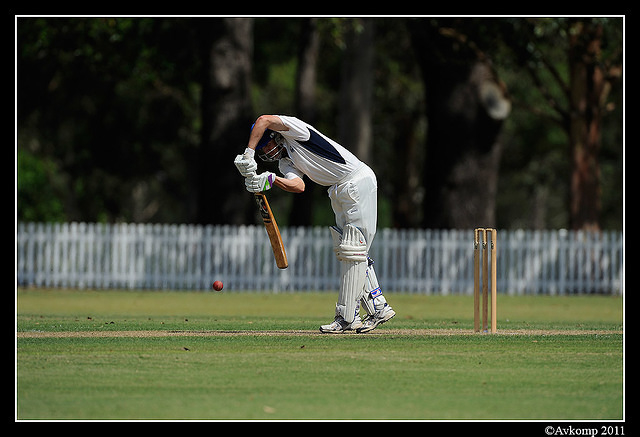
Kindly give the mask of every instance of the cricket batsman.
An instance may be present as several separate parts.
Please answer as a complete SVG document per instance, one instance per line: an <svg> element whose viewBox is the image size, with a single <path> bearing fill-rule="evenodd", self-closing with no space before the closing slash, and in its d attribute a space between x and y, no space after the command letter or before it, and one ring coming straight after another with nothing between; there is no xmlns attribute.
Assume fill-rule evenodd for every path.
<svg viewBox="0 0 640 437"><path fill-rule="evenodd" d="M242 155L237 155L234 163L245 180L246 189L251 193L269 190L274 186L292 193L302 193L305 188L304 175L317 184L328 187L328 193L337 224L330 227L335 254L341 265L340 289L333 322L320 326L321 333L341 333L354 330L358 333L368 332L395 316L395 312L382 294L371 259L368 254L376 232L377 220L377 181L374 172L347 149L324 135L308 124L294 117L278 115L261 115L252 126L247 147ZM282 177L270 172L257 173L256 153L265 162L277 161ZM368 315L362 320L360 316L360 303Z"/></svg>

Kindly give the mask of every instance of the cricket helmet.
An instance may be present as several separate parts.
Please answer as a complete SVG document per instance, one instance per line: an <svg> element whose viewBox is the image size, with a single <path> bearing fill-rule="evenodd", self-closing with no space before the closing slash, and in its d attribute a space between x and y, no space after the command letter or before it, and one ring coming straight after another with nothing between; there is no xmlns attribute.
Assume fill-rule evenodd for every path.
<svg viewBox="0 0 640 437"><path fill-rule="evenodd" d="M282 135L267 128L256 146L256 151L258 155L263 161L270 162L276 161L287 155L286 154L286 150L283 144L283 140ZM262 149L273 139L277 145L266 152ZM251 128L252 131L255 124L255 122Z"/></svg>

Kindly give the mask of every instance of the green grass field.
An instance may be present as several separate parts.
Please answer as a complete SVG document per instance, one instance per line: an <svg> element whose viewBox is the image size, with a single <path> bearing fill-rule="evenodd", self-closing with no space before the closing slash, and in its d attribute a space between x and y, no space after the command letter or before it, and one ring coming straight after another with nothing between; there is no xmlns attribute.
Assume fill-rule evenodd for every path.
<svg viewBox="0 0 640 437"><path fill-rule="evenodd" d="M619 297L518 297L498 296L498 334L473 334L472 296L429 296L387 293L398 316L369 334L321 335L316 328L332 319L336 293L273 294L209 292L18 290L16 294L16 420L473 420L579 420L616 421L624 419L623 299Z"/></svg>

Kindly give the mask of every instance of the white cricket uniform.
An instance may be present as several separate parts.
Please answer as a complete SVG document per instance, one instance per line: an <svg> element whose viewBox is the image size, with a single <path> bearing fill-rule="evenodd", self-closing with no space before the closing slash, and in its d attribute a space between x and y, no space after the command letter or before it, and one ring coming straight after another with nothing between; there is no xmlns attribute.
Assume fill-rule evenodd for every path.
<svg viewBox="0 0 640 437"><path fill-rule="evenodd" d="M374 238L377 224L377 182L374 172L347 149L319 132L311 126L295 117L285 116L278 116L289 131L279 131L283 138L288 157L279 160L279 169L287 179L306 176L312 181L323 186L328 186L328 193L335 216L337 226L342 230L348 224L358 227L365 236L368 251Z"/></svg>

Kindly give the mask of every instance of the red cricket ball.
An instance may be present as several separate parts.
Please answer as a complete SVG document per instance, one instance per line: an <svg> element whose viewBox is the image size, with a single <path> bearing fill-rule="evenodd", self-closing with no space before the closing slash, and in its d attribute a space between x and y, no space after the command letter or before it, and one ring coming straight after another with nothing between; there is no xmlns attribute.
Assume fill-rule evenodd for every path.
<svg viewBox="0 0 640 437"><path fill-rule="evenodd" d="M217 280L213 283L213 289L217 291L218 291L222 290L223 286L223 283L221 281Z"/></svg>

